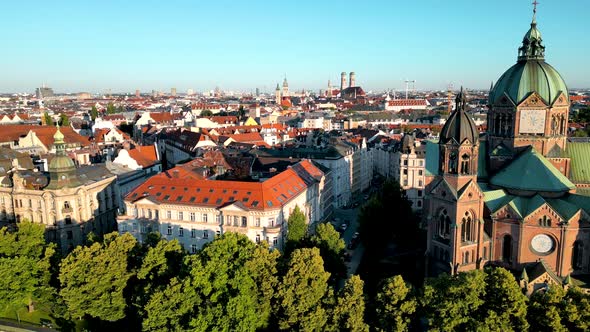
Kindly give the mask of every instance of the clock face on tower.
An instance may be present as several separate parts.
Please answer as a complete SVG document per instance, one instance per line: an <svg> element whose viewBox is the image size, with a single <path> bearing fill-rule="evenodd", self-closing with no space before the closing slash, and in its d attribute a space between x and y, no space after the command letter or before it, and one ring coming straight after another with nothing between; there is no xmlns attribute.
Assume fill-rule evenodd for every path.
<svg viewBox="0 0 590 332"><path fill-rule="evenodd" d="M548 235L544 234L539 234L534 237L531 241L531 246L533 250L534 251L539 254L548 254L553 251L554 247L554 242L552 238Z"/></svg>
<svg viewBox="0 0 590 332"><path fill-rule="evenodd" d="M544 110L520 110L520 114L519 131L520 134L544 134L546 111Z"/></svg>

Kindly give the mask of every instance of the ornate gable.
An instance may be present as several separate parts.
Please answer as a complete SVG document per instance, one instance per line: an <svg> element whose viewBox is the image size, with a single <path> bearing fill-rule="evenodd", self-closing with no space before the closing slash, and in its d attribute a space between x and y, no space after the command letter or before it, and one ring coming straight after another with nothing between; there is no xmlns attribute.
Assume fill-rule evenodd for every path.
<svg viewBox="0 0 590 332"><path fill-rule="evenodd" d="M480 188L476 181L470 180L464 187L459 190L457 201L466 200L472 200L476 198L477 197L482 199L483 193Z"/></svg>
<svg viewBox="0 0 590 332"><path fill-rule="evenodd" d="M559 93L551 105L553 107L565 106L569 106L568 99L568 98L563 91L560 91Z"/></svg>
<svg viewBox="0 0 590 332"><path fill-rule="evenodd" d="M519 107L530 107L545 108L549 106L548 103L551 101L544 101L542 97L536 92L533 92L528 95L518 106Z"/></svg>

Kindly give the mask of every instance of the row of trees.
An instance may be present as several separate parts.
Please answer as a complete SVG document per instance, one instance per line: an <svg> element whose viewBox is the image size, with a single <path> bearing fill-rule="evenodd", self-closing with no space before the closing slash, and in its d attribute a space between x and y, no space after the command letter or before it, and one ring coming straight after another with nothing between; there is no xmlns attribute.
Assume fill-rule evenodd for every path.
<svg viewBox="0 0 590 332"><path fill-rule="evenodd" d="M83 321L90 330L116 329L134 331L201 330L246 331L267 330L367 331L371 328L386 331L404 331L425 328L436 331L477 330L488 331L584 331L590 327L590 298L575 288L564 291L559 287L550 288L547 292L535 294L530 300L522 294L512 274L500 268L429 279L422 288L414 288L400 276L389 277L380 282L375 296L366 297L363 281L357 275L347 279L343 285L327 271L322 248L340 248L341 244L334 242L333 227L328 224L319 226L316 235L299 238L302 246L292 245L290 252L283 254L252 242L246 236L228 232L207 245L197 254L189 255L176 240L168 242L152 234L142 246L129 234L120 235L113 233L77 248L65 258L59 258L52 245L44 242L42 226L22 222L16 232L0 231L0 311L6 312L21 307L32 311L48 307L64 331ZM319 247L308 247L314 241Z"/></svg>

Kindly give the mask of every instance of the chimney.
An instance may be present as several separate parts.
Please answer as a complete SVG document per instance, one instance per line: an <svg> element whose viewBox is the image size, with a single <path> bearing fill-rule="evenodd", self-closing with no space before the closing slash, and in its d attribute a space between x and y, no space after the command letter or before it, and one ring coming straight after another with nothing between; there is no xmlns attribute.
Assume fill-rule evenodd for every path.
<svg viewBox="0 0 590 332"><path fill-rule="evenodd" d="M345 89L346 87L346 72L342 72L341 75L341 82L340 89L341 91Z"/></svg>
<svg viewBox="0 0 590 332"><path fill-rule="evenodd" d="M172 173L172 177L175 178L179 178L179 171L177 170L173 170Z"/></svg>
<svg viewBox="0 0 590 332"><path fill-rule="evenodd" d="M354 72L350 72L349 85L349 87L355 87L356 85L355 78L355 74Z"/></svg>

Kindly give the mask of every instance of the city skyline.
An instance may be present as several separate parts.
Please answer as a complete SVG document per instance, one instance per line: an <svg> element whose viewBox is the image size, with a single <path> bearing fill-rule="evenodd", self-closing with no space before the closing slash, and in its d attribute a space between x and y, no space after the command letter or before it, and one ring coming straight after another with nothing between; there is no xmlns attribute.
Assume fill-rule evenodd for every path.
<svg viewBox="0 0 590 332"><path fill-rule="evenodd" d="M404 90L404 79L416 80L416 89L445 89L449 82L475 89L486 89L506 67L515 63L517 51L532 15L532 4L525 0L482 3L459 1L445 4L426 0L419 4L373 1L361 7L334 2L283 4L279 7L257 2L226 5L222 3L193 4L186 2L141 5L137 2L118 4L114 2L87 3L65 2L54 4L33 1L28 8L12 3L5 4L6 12L14 13L0 24L11 35L5 36L6 50L0 57L0 92L30 92L45 83L59 93L86 91L95 93L107 91L131 93L138 89L145 93L154 90L169 92L173 86L180 92L212 90L217 86L224 90L252 92L256 89L271 93L286 74L292 91L325 89L329 78L336 87L341 71L357 72L357 82L368 91ZM584 31L583 14L590 9L590 3L581 0L569 3L567 7L546 1L539 5L537 20L547 49L546 60L560 71L571 88L590 88L590 68L582 66L590 44L586 34L575 35L575 31Z"/></svg>

